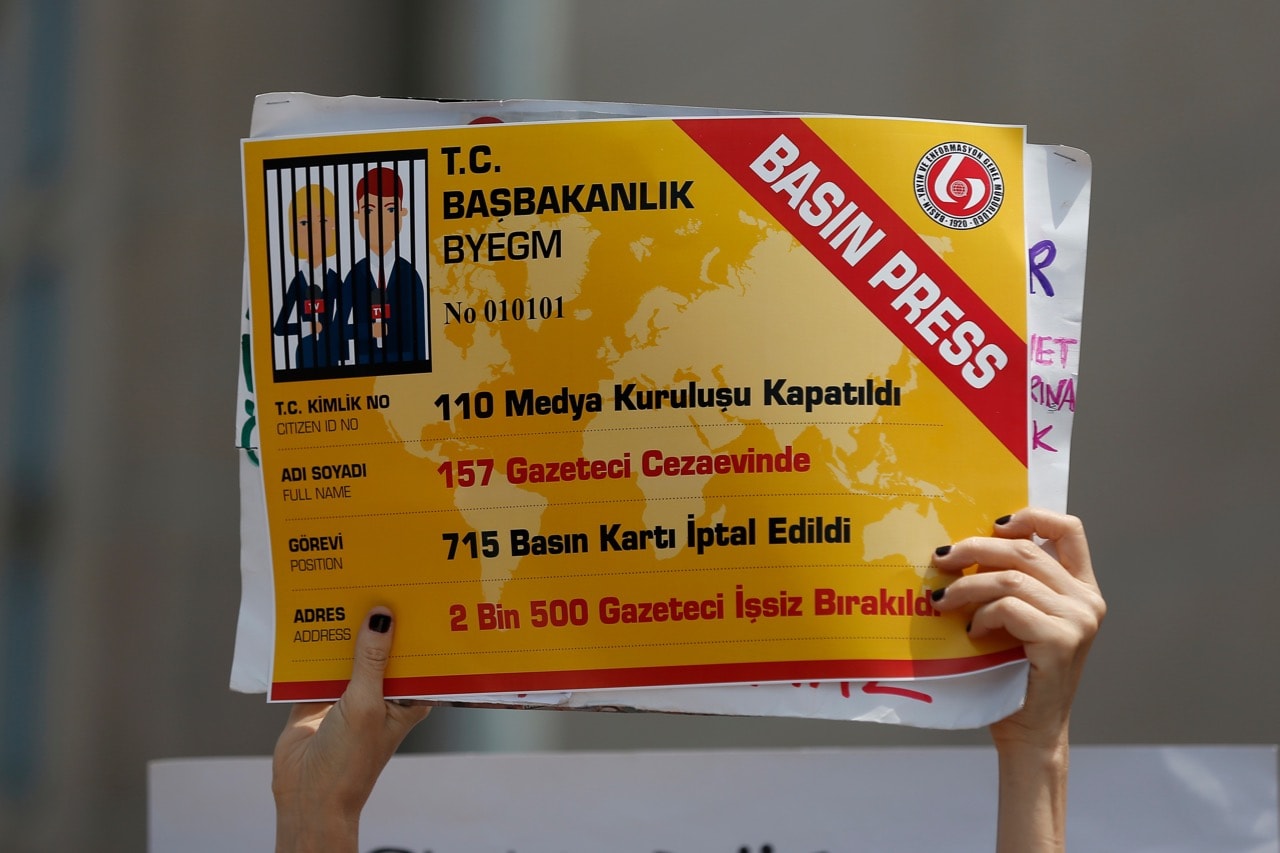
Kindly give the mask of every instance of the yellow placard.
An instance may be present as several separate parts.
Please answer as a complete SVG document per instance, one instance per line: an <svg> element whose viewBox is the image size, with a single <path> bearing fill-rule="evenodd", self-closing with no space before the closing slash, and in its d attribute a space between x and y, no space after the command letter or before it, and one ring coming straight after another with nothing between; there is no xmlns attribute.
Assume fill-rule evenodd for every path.
<svg viewBox="0 0 1280 853"><path fill-rule="evenodd" d="M992 518L1026 503L1025 239L1022 206L1022 128L883 119L765 117L518 124L245 141L243 145L255 387L276 594L273 700L325 699L341 691L359 621L373 604L390 604L398 620L387 690L397 696L686 684L932 676L970 672L1020 655L1017 647L968 641L962 615L941 616L931 607L933 547L988 530Z"/></svg>

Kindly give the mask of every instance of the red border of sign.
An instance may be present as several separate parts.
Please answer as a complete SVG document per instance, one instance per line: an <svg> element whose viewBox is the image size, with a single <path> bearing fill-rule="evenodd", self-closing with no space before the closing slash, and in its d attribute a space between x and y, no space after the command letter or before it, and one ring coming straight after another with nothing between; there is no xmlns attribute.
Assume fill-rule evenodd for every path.
<svg viewBox="0 0 1280 853"><path fill-rule="evenodd" d="M759 662L732 664L622 668L448 676L389 678L383 683L386 696L418 696L468 694L505 694L547 691L570 692L577 690L631 688L641 684L654 687L723 684L885 680L950 676L976 672L1025 658L1025 651L1020 647L973 657L932 660L871 660ZM324 701L337 699L346 687L346 680L272 682L270 701Z"/></svg>

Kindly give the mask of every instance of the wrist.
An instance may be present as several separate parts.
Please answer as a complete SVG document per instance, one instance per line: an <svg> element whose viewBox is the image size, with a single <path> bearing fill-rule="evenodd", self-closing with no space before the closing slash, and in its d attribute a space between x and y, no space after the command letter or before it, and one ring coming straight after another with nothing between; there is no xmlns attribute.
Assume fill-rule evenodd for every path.
<svg viewBox="0 0 1280 853"><path fill-rule="evenodd" d="M349 816L336 809L292 807L282 804L277 800L276 853L355 853L358 849L359 825L359 815Z"/></svg>
<svg viewBox="0 0 1280 853"><path fill-rule="evenodd" d="M1030 715L1024 710L989 726L989 732L997 750L1002 756L1006 754L1065 753L1068 747L1070 714L1068 709L1058 713Z"/></svg>
<svg viewBox="0 0 1280 853"><path fill-rule="evenodd" d="M1069 744L1065 733L1059 738L1047 739L996 739L995 744L1002 775L1014 774L1035 779L1065 779L1069 770Z"/></svg>

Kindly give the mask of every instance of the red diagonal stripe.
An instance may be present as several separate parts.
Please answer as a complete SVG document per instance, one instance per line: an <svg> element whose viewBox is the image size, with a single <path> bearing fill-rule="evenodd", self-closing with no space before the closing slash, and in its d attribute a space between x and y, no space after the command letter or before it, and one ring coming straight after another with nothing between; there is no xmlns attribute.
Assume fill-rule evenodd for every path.
<svg viewBox="0 0 1280 853"><path fill-rule="evenodd" d="M676 120L677 124L855 295L1025 466L1027 459L1026 345L1024 341L802 119L714 118ZM801 187L806 195L793 207Z"/></svg>

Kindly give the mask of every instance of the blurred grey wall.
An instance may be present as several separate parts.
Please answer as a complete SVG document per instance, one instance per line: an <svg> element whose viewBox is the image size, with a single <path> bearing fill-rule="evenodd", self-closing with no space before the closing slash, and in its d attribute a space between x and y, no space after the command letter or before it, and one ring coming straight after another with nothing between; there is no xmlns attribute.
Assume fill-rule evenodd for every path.
<svg viewBox="0 0 1280 853"><path fill-rule="evenodd" d="M1110 611L1073 716L1076 742L1280 742L1280 628L1272 616L1280 585L1271 539L1280 477L1274 368L1280 358L1280 282L1272 256L1278 228L1280 109L1280 5L1273 2L1004 2L680 0L482 0L430 3L401 0L168 3L157 0L0 0L0 645L0 849L138 851L145 846L145 762L156 757L268 753L284 712L226 689L239 591L233 410L242 255L238 140L246 133L254 93L285 90L429 97L542 97L674 103L1027 123L1031 141L1075 144L1094 156L1092 229L1070 509L1085 519ZM861 724L443 710L415 735L415 748L749 746L982 742L984 733L943 734Z"/></svg>

